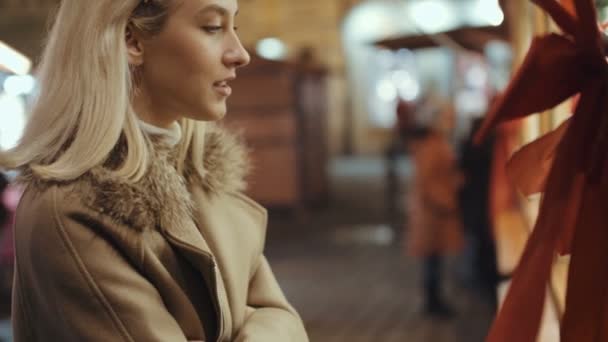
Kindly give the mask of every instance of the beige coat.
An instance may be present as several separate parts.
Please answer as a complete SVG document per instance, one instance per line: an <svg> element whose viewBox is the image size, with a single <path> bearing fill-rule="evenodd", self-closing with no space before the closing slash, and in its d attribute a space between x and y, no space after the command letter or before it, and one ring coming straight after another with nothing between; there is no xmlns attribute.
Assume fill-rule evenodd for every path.
<svg viewBox="0 0 608 342"><path fill-rule="evenodd" d="M406 249L409 255L420 256L441 255L459 252L463 246L463 235L458 203L458 191L462 183L462 176L457 167L455 157L446 139L438 133L432 133L431 135L415 143L412 147L415 166L415 175L409 191L408 204L408 226L409 232L406 236Z"/></svg>
<svg viewBox="0 0 608 342"><path fill-rule="evenodd" d="M245 168L243 150L233 137L214 129L206 137L205 165L208 173L204 180L194 176L189 164L185 177L179 176L174 167L174 151L155 138L154 161L146 176L136 184L128 184L112 177L108 169L121 153L121 142L113 153L113 158L103 167L95 168L75 181L64 183L43 181L25 169L26 190L16 214L16 271L13 296L13 326L16 341L183 341L192 340L254 342L308 342L301 319L285 298L263 253L267 215L264 209L241 193Z"/></svg>

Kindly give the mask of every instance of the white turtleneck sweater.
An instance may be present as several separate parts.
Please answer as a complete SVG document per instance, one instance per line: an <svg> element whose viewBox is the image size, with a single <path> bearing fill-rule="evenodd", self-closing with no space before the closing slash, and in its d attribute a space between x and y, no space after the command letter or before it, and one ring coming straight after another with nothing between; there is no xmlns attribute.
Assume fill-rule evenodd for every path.
<svg viewBox="0 0 608 342"><path fill-rule="evenodd" d="M173 147L177 145L180 141L182 136L182 132L181 127L177 122L173 122L169 128L163 128L152 125L141 120L139 120L139 124L143 131L148 134L157 136L161 136L169 146Z"/></svg>

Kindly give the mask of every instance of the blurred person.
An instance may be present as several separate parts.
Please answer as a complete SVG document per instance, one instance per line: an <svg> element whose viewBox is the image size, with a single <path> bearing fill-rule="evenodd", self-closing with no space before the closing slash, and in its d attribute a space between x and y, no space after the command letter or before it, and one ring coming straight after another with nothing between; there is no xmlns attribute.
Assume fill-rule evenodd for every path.
<svg viewBox="0 0 608 342"><path fill-rule="evenodd" d="M460 204L463 225L472 238L472 263L475 280L489 297L491 303L496 304L496 289L498 281L498 274L496 262L496 255L494 239L490 216L490 177L493 158L494 141L493 137L486 139L479 145L475 144L474 137L483 122L483 118L476 118L473 122L471 132L461 148L460 166L464 176L464 183L460 193Z"/></svg>
<svg viewBox="0 0 608 342"><path fill-rule="evenodd" d="M408 226L409 232L406 236L406 248L409 255L420 258L423 265L424 313L433 316L448 317L453 314L453 310L447 303L442 293L442 267L444 256L460 252L463 246L463 236L460 222L457 198L457 193L462 181L461 175L457 168L456 160L451 147L443 133L434 127L427 127L421 126L412 134L411 147L415 169L414 181L411 186L408 201Z"/></svg>
<svg viewBox="0 0 608 342"><path fill-rule="evenodd" d="M211 124L226 115L226 101L237 69L247 64L250 58L237 37L235 19L238 5L236 0L62 0L39 69L40 94L19 146L0 155L4 168L20 170L25 191L16 214L15 235L16 262L12 313L15 341L165 341L308 342L301 319L284 296L263 253L267 215L265 209L242 194L247 166L244 147L236 138Z"/></svg>
<svg viewBox="0 0 608 342"><path fill-rule="evenodd" d="M416 124L415 111L416 106L413 102L409 101L399 98L396 108L396 134L400 139L402 143L406 141L410 133Z"/></svg>
<svg viewBox="0 0 608 342"><path fill-rule="evenodd" d="M11 291L14 271L14 253L13 234L14 218L17 207L22 191L21 187L11 183L12 178L0 173L0 207L3 212L3 219L0 219L0 297L2 297L2 304L0 308L0 318L8 316L10 313Z"/></svg>
<svg viewBox="0 0 608 342"><path fill-rule="evenodd" d="M392 227L397 227L396 231L399 232L398 228L402 222L402 216L398 209L400 201L400 184L397 170L398 166L397 162L400 156L406 156L408 153L408 141L410 133L415 126L415 104L400 97L395 108L396 119L392 138L384 153L386 169L386 180L387 184L386 189L387 216Z"/></svg>
<svg viewBox="0 0 608 342"><path fill-rule="evenodd" d="M11 212L4 200L4 196L9 184L8 179L0 172L0 298L3 304L10 301L10 286L12 279L12 262L14 252L12 246L11 221ZM4 314L4 310L9 308L0 307L0 320Z"/></svg>

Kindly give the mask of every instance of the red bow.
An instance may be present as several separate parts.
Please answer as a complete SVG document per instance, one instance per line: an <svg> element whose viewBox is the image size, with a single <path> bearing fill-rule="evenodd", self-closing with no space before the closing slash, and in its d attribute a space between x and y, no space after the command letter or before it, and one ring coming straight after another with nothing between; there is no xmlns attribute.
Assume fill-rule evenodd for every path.
<svg viewBox="0 0 608 342"><path fill-rule="evenodd" d="M581 96L573 115L562 126L521 149L509 162L508 171L525 194L544 192L538 218L513 278L509 292L487 338L487 342L536 342L552 263L557 253L571 253L565 312L561 328L561 342L608 341L608 64L605 57L602 36L597 24L595 8L592 0L531 0L549 14L561 29L563 34L550 34L535 38L523 63L507 89L488 115L477 137L479 142L492 127L501 122L523 117L549 109L577 94Z"/></svg>

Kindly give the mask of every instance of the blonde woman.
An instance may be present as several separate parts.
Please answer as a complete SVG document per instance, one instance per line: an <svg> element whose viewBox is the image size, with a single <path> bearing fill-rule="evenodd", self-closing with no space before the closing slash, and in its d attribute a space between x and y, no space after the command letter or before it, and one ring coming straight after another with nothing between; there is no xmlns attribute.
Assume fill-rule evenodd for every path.
<svg viewBox="0 0 608 342"><path fill-rule="evenodd" d="M39 68L40 94L20 145L0 155L4 168L20 170L26 189L17 211L15 231L16 263L12 316L16 341L196 341L303 342L308 340L301 319L286 300L264 256L266 211L241 193L246 165L243 149L235 139L208 123L223 118L236 69L250 62L236 34L237 0L62 0Z"/></svg>

